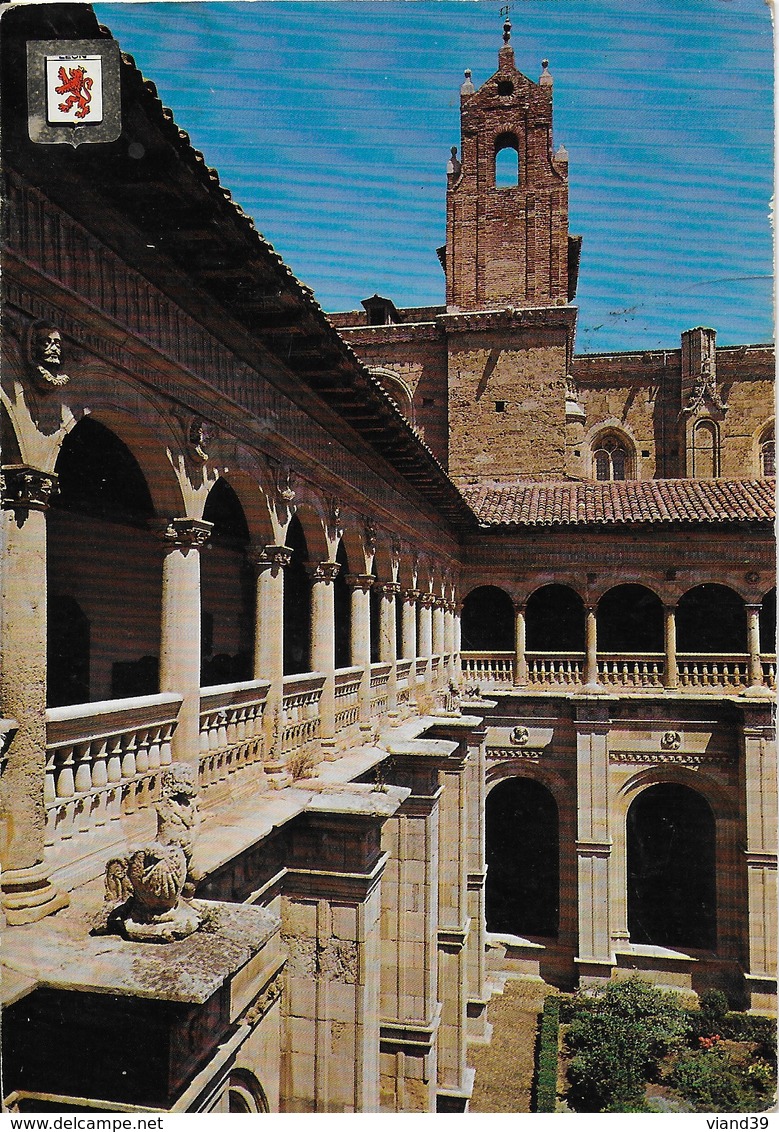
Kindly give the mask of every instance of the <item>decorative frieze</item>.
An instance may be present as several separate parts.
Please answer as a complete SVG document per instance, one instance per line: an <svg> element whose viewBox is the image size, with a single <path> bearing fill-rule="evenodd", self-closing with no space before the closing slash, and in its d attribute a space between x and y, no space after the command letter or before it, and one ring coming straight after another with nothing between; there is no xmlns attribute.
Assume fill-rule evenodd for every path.
<svg viewBox="0 0 779 1132"><path fill-rule="evenodd" d="M658 752L642 751L609 751L609 762L620 765L663 765L667 764L691 766L718 765L727 765L734 762L734 757L721 753L689 753L672 750L666 750Z"/></svg>
<svg viewBox="0 0 779 1132"><path fill-rule="evenodd" d="M524 761L538 761L544 753L544 748L532 748L502 747L488 746L486 749L486 758L491 761L504 760L512 761L520 759Z"/></svg>
<svg viewBox="0 0 779 1132"><path fill-rule="evenodd" d="M3 482L2 505L4 510L23 511L35 510L44 511L48 508L51 498L58 490L58 477L56 473L43 471L26 464L5 465L2 470Z"/></svg>

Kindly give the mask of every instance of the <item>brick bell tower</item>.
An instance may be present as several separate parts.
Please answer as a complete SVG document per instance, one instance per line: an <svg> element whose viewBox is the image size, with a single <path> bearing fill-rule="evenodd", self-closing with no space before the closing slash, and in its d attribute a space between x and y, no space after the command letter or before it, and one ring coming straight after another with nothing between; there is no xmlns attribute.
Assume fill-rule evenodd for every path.
<svg viewBox="0 0 779 1132"><path fill-rule="evenodd" d="M552 79L546 59L537 84L516 69L509 19L505 21L498 70L477 90L467 70L461 90L461 156L454 147L447 169L447 244L439 253L446 276L446 315L438 316L447 333L449 438L449 474L464 481L561 478L565 475L566 379L572 358L576 310L567 305L575 294L581 239L568 234L568 156L563 146L552 152Z"/></svg>

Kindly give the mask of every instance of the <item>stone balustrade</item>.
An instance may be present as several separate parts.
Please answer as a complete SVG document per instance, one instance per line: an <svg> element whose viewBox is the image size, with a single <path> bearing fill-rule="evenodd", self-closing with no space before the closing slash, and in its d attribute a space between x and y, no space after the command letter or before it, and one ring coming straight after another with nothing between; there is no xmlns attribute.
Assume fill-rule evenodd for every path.
<svg viewBox="0 0 779 1132"><path fill-rule="evenodd" d="M385 662L371 664L370 685L370 695L371 713L375 715L383 714L388 710L389 678L392 664Z"/></svg>
<svg viewBox="0 0 779 1132"><path fill-rule="evenodd" d="M480 651L464 651L461 655L463 677L466 684L476 683L509 688L513 685L514 669L514 653L506 651L496 651L492 652Z"/></svg>
<svg viewBox="0 0 779 1132"><path fill-rule="evenodd" d="M171 738L177 722L182 697L164 693L151 696L51 708L46 711L47 746L46 750L45 797L47 816L46 843L50 845L105 824L154 802L159 786L159 769L171 763Z"/></svg>
<svg viewBox="0 0 779 1132"><path fill-rule="evenodd" d="M201 689L200 710L200 760L199 779L201 788L206 791L214 784L229 779L233 781L250 767L262 764L264 754L263 731L263 715L270 685L268 681L255 680L210 687Z"/></svg>
<svg viewBox="0 0 779 1132"><path fill-rule="evenodd" d="M285 755L302 749L320 738L321 730L320 711L320 702L325 680L324 674L316 672L285 676L283 683L282 716L282 749Z"/></svg>
<svg viewBox="0 0 779 1132"><path fill-rule="evenodd" d="M396 664L397 680L397 690L398 704L408 704L410 697L410 691L411 671L414 661L407 659L399 659Z"/></svg>
<svg viewBox="0 0 779 1132"><path fill-rule="evenodd" d="M699 653L679 653L678 658L679 684L680 688L689 688L698 691L710 689L719 692L724 689L740 689L749 686L749 658L747 654L714 655Z"/></svg>
<svg viewBox="0 0 779 1132"><path fill-rule="evenodd" d="M584 653L540 652L527 654L528 680L529 685L548 686L560 685L567 687L584 684Z"/></svg>
<svg viewBox="0 0 779 1132"><path fill-rule="evenodd" d="M607 687L630 688L662 688L665 666L663 654L652 654L630 655L618 653L599 654L597 665L599 682Z"/></svg>
<svg viewBox="0 0 779 1132"><path fill-rule="evenodd" d="M363 670L362 666L352 666L347 668L337 669L335 673L335 723L336 731L340 731L356 723L359 717L359 699Z"/></svg>

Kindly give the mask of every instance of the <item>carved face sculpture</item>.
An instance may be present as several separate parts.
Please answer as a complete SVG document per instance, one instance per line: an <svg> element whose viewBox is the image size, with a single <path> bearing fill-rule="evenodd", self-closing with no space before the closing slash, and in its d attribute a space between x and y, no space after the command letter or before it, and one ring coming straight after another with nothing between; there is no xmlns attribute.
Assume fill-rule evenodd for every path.
<svg viewBox="0 0 779 1132"><path fill-rule="evenodd" d="M61 362L62 345L60 332L54 327L43 325L34 330L32 342L32 352L36 361L48 367L58 368Z"/></svg>

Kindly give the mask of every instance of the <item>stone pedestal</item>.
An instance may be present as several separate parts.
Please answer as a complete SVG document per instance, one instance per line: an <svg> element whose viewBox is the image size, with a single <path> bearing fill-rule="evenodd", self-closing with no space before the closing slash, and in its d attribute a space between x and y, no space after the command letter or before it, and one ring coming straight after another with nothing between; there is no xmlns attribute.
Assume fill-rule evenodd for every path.
<svg viewBox="0 0 779 1132"><path fill-rule="evenodd" d="M266 1096L275 1096L278 1062L270 1038L277 1038L282 956L278 918L264 908L200 901L209 926L181 941L167 944L133 943L114 937L88 935L88 917L71 910L51 922L53 931L20 938L10 953L4 943L5 960L23 968L26 962L35 969L41 986L5 1009L3 1032L4 1092L16 1094L18 1111L40 1111L34 1096L47 1093L57 1099L57 1108L84 1111L84 1098L103 1111L122 1105L173 1112L228 1111L232 1075L237 1065L257 1082ZM262 1041L260 1030L271 1027L269 1040Z"/></svg>
<svg viewBox="0 0 779 1132"><path fill-rule="evenodd" d="M174 692L182 696L177 725L172 737L172 752L174 760L198 766L200 750L201 617L200 588L200 550L210 535L212 524L203 520L179 518L171 521L164 534L166 546L162 575L162 617L160 647L160 690Z"/></svg>
<svg viewBox="0 0 779 1132"><path fill-rule="evenodd" d="M46 756L46 729L47 661L46 510L58 477L25 465L4 467L5 490L3 495L0 606L0 715L13 718L16 726L3 734L5 768L0 783L4 841L0 846L2 903L8 925L19 925L38 920L65 906L69 898L53 889L43 864L45 825L44 787Z"/></svg>
<svg viewBox="0 0 779 1132"><path fill-rule="evenodd" d="M282 1046L282 1110L289 1112L377 1112L379 1108L379 1032L381 880L387 858L381 847L381 826L408 796L408 791L389 786L380 792L368 786L357 785L316 795L289 828L287 866L282 903L282 925L289 952Z"/></svg>
<svg viewBox="0 0 779 1132"><path fill-rule="evenodd" d="M382 884L382 948L380 1094L382 1112L434 1112L436 1108L437 1073L437 1041L440 1016L438 976L439 802L442 793L438 773L455 751L455 744L440 740L415 739L388 744L389 758L384 773L391 781L412 791L395 816L384 826L383 845L388 854L387 869Z"/></svg>
<svg viewBox="0 0 779 1132"><path fill-rule="evenodd" d="M614 959L611 943L609 870L611 853L608 804L608 761L609 701L577 699L575 724L577 753L577 838L579 932L578 953L575 960L581 985L596 985L610 978Z"/></svg>

